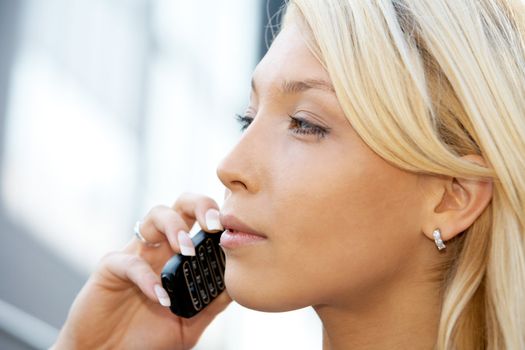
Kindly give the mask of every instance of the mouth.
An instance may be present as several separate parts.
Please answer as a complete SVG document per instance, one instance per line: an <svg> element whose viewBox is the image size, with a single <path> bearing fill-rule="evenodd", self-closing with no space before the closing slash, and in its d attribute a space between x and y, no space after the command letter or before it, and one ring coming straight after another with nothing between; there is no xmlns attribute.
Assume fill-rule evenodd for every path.
<svg viewBox="0 0 525 350"><path fill-rule="evenodd" d="M220 215L220 221L225 230L227 230L233 233L240 233L249 235L258 236L262 238L267 238L266 235L253 229L234 216L232 215Z"/></svg>
<svg viewBox="0 0 525 350"><path fill-rule="evenodd" d="M223 248L230 249L238 248L242 246L245 246L261 242L267 239L266 235L253 229L232 215L221 215L220 218L221 223L225 230L222 234L220 239L220 243Z"/></svg>

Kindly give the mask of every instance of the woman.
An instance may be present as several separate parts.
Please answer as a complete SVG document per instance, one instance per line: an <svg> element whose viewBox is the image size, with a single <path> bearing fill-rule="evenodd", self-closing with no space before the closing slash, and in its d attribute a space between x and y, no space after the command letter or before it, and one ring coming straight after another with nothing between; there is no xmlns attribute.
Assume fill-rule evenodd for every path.
<svg viewBox="0 0 525 350"><path fill-rule="evenodd" d="M208 324L232 299L249 308L266 311L286 311L312 305L323 323L323 349L525 349L525 141L525 7L520 0L291 0L280 32L254 73L250 103L244 115L238 118L246 132L216 170L227 191L222 209L211 198L190 194L182 195L171 208L162 206L152 209L139 228L148 245L134 238L122 251L106 255L77 298L54 348L59 349L85 348L190 349ZM195 222L208 231L227 230L221 238L227 261L225 276L227 291L193 319L179 319L162 306L170 303L160 285L159 271L173 252L193 253L187 233ZM239 234L238 221L253 235Z"/></svg>

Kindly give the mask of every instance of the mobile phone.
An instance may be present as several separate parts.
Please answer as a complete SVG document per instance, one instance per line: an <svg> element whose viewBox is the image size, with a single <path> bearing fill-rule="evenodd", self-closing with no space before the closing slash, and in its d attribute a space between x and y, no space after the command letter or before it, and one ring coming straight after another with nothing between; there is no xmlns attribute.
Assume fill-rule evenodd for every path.
<svg viewBox="0 0 525 350"><path fill-rule="evenodd" d="M170 298L171 304L170 308L173 313L184 318L190 318L200 312L216 298L225 288L224 278L225 264L225 256L223 251L219 244L221 232L211 234L201 230L192 239L195 249L196 256L186 256L178 254L168 260L161 273L161 281Z"/></svg>

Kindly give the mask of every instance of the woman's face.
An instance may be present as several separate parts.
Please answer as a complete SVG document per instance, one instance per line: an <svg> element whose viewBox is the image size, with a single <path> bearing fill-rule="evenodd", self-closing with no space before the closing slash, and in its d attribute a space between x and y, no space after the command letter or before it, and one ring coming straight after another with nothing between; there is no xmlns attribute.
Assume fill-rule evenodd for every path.
<svg viewBox="0 0 525 350"><path fill-rule="evenodd" d="M353 300L374 302L375 293L414 273L418 263L417 245L432 245L421 232L422 195L418 176L391 166L367 147L353 129L344 114L332 89L328 74L307 48L297 27L292 25L285 28L277 37L267 54L255 69L250 103L245 114L247 127L238 143L217 168L218 176L228 190L220 215L233 215L256 231L262 232L267 238L255 243L225 250L227 261L225 282L232 298L246 307L266 311L286 311L311 305L342 304L352 305Z"/></svg>

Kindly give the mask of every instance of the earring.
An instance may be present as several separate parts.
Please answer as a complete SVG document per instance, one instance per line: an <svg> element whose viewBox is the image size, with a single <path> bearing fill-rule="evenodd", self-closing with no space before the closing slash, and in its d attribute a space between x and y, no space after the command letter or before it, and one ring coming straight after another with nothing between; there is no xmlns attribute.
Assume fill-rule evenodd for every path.
<svg viewBox="0 0 525 350"><path fill-rule="evenodd" d="M434 230L433 235L435 242L435 243L437 247L440 251L446 248L446 246L443 241L441 237L441 233L439 229L440 228L438 228Z"/></svg>

